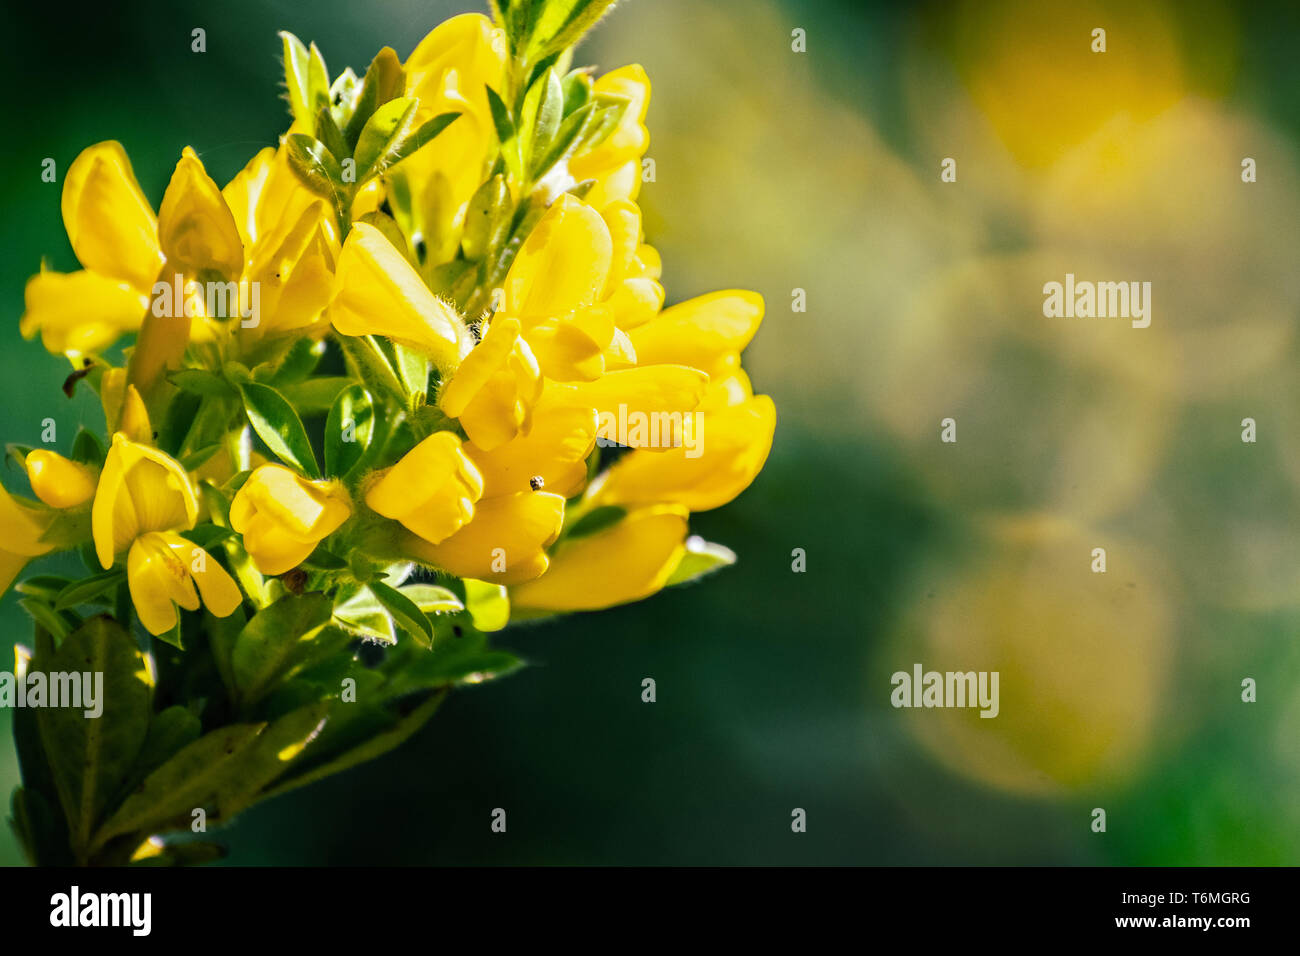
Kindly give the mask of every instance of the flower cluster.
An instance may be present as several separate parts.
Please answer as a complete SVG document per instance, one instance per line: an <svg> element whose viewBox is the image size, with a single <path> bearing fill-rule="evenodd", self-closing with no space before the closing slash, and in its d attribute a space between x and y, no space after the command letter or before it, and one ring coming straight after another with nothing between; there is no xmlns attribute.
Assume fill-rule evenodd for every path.
<svg viewBox="0 0 1300 956"><path fill-rule="evenodd" d="M498 630L507 620L602 608L639 599L735 560L727 549L688 536L688 514L723 506L748 486L765 462L774 432L773 402L754 394L739 359L762 319L762 299L747 291L723 291L665 308L658 253L645 243L639 206L650 84L642 68L571 69L572 44L609 3L573 3L574 17L529 15L539 3L500 4L496 19L464 14L436 27L403 62L386 47L360 79L348 69L331 80L319 51L283 34L291 125L277 147L262 149L223 189L186 148L155 212L118 142L89 146L66 171L61 214L81 271L42 271L29 280L21 331L74 363L68 389L85 382L103 403L107 442L83 430L66 457L48 448L10 447L25 469L36 501L0 491L0 587L7 589L29 560L58 550L81 550L92 575L80 580L40 577L18 585L25 606L57 643L83 623L83 610L104 604L127 631L135 620L156 638L186 649L198 633L215 649L226 619L236 620L233 665L214 650L235 713L248 713L294 670L241 681L239 642L268 615L299 640L321 631L432 652L440 614L462 614L481 630ZM456 678L494 673L481 659Z"/></svg>

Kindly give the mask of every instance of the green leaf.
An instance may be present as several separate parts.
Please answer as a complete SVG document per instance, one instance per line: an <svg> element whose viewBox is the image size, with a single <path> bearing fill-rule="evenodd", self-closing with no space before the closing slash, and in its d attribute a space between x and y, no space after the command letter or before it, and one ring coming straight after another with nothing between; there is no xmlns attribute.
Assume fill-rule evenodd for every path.
<svg viewBox="0 0 1300 956"><path fill-rule="evenodd" d="M503 145L513 139L515 135L515 127L508 107L494 89L490 86L485 86L486 92L495 129L499 140Z"/></svg>
<svg viewBox="0 0 1300 956"><path fill-rule="evenodd" d="M72 847L79 860L88 859L92 834L141 750L148 730L152 689L148 678L149 668L132 638L119 625L104 616L90 620L66 639L48 662L41 662L47 673L103 674L96 705L103 710L98 716L87 718L84 707L43 707L38 714L38 728L69 828Z"/></svg>
<svg viewBox="0 0 1300 956"><path fill-rule="evenodd" d="M309 378L304 381L279 387L280 392L293 407L306 414L324 412L330 408L342 390L352 384L354 379L343 376L322 376Z"/></svg>
<svg viewBox="0 0 1300 956"><path fill-rule="evenodd" d="M480 186L472 197L466 212L462 241L462 250L466 258L472 260L480 259L488 252L492 238L499 232L503 220L508 219L512 211L509 189L503 176L497 175L486 181Z"/></svg>
<svg viewBox="0 0 1300 956"><path fill-rule="evenodd" d="M574 45L614 6L616 0L533 0L532 27L523 51L525 62L534 62Z"/></svg>
<svg viewBox="0 0 1300 956"><path fill-rule="evenodd" d="M217 729L188 745L147 777L98 831L93 846L97 848L116 836L135 833L148 834L188 825L194 808L215 808L217 820L226 821L255 800L261 791L283 773L318 732L330 702L323 701L290 713L272 723L236 724Z"/></svg>
<svg viewBox="0 0 1300 956"><path fill-rule="evenodd" d="M432 141L462 115L457 112L447 112L437 115L424 123L413 132L403 138L390 150L382 164L383 169L390 168Z"/></svg>
<svg viewBox="0 0 1300 956"><path fill-rule="evenodd" d="M373 59L366 72L355 108L344 130L344 135L348 144L356 147L364 129L373 115L380 107L401 96L405 87L405 72L395 52L391 47L384 47Z"/></svg>
<svg viewBox="0 0 1300 956"><path fill-rule="evenodd" d="M537 103L527 138L522 146L529 165L530 175L536 175L533 171L539 168L542 160L546 156L560 126L564 102L564 95L559 76L555 70L551 68L532 88L539 91ZM528 96L534 95L531 89Z"/></svg>
<svg viewBox="0 0 1300 956"><path fill-rule="evenodd" d="M447 588L430 584L412 584L399 587L399 592L409 599L425 614L434 614L464 611L465 606L457 595ZM497 587L492 585L485 585L489 587Z"/></svg>
<svg viewBox="0 0 1300 956"><path fill-rule="evenodd" d="M341 206L347 193L340 164L324 144L312 137L301 133L289 134L285 141L286 153L290 166L303 184L314 193L328 199L336 208Z"/></svg>
<svg viewBox="0 0 1300 956"><path fill-rule="evenodd" d="M379 581L371 581L368 586L379 602L393 617L396 622L414 638L422 643L431 643L433 638L433 628L427 617L411 599L391 586Z"/></svg>
<svg viewBox="0 0 1300 956"><path fill-rule="evenodd" d="M311 478L318 478L320 473L305 430L297 413L286 398L270 386L249 382L241 387L245 409L251 425L270 451L282 461L297 468Z"/></svg>
<svg viewBox="0 0 1300 956"><path fill-rule="evenodd" d="M294 34L282 30L279 35L283 42L283 55L285 79L291 115L297 120L309 122L313 113L309 88L310 57L306 48Z"/></svg>
<svg viewBox="0 0 1300 956"><path fill-rule="evenodd" d="M18 600L19 606L31 616L38 625L49 631L57 643L62 643L72 631L73 627L60 613L56 612L52 606L40 598L29 597Z"/></svg>
<svg viewBox="0 0 1300 956"><path fill-rule="evenodd" d="M399 97L378 107L362 129L355 149L356 173L357 182L362 183L382 171L385 165L383 161L389 152L397 146L402 138L408 134L418 108L418 101L413 98Z"/></svg>
<svg viewBox="0 0 1300 956"><path fill-rule="evenodd" d="M708 542L698 536L692 535L685 541L685 551L677 566L669 577L665 586L671 586L687 583L731 565L737 561L737 555L724 545Z"/></svg>
<svg viewBox="0 0 1300 956"><path fill-rule="evenodd" d="M72 583L72 579L60 576L50 575L37 575L18 583L14 586L14 590L25 595L42 599L52 604L59 593Z"/></svg>
<svg viewBox="0 0 1300 956"><path fill-rule="evenodd" d="M254 372L255 380L278 387L303 381L315 370L326 352L326 341L304 336L296 339L291 347L276 361L270 365L268 379L256 374L262 370L262 365Z"/></svg>
<svg viewBox="0 0 1300 956"><path fill-rule="evenodd" d="M309 118L329 103L330 82L327 68L322 55L314 42L309 47L307 115Z"/></svg>
<svg viewBox="0 0 1300 956"><path fill-rule="evenodd" d="M286 595L254 615L235 640L231 654L231 670L242 704L246 707L256 702L279 681L310 657L315 649L331 643L330 636L323 638L320 632L329 621L332 613L332 600L322 592L300 595Z"/></svg>
<svg viewBox="0 0 1300 956"><path fill-rule="evenodd" d="M494 632L504 629L509 622L510 608L508 592L505 586L467 578L464 582L466 593L465 605L471 614L475 628L483 632Z"/></svg>
<svg viewBox="0 0 1300 956"><path fill-rule="evenodd" d="M540 179L563 158L573 150L587 125L592 119L595 109L594 104L588 103L574 111L563 120L548 149L536 158L531 174L534 179Z"/></svg>
<svg viewBox="0 0 1300 956"><path fill-rule="evenodd" d="M154 832L168 824L188 819L194 809L209 806L238 769L240 759L266 725L262 724L233 724L213 731L188 745L147 777L97 832L94 843L99 846L113 837L136 832Z"/></svg>
<svg viewBox="0 0 1300 956"><path fill-rule="evenodd" d="M362 458L369 448L374 435L374 405L369 392L361 384L354 384L341 391L331 407L326 423L324 456L326 474L333 477L344 477Z"/></svg>
<svg viewBox="0 0 1300 956"><path fill-rule="evenodd" d="M79 429L73 443L71 451L71 459L78 462L98 466L102 465L106 456L105 450L97 435L83 427Z"/></svg>
<svg viewBox="0 0 1300 956"><path fill-rule="evenodd" d="M335 122L329 104L319 110L316 119L316 135L318 139L341 164L343 160L351 156L351 151L341 131Z"/></svg>
<svg viewBox="0 0 1300 956"><path fill-rule="evenodd" d="M150 774L186 746L198 739L201 734L201 721L186 706L174 705L152 716L147 733L140 751L120 790L119 796L124 798Z"/></svg>
<svg viewBox="0 0 1300 956"><path fill-rule="evenodd" d="M113 591L125 578L125 570L110 570L83 580L70 584L59 593L54 605L55 610L62 610L90 603L95 603L100 596ZM112 604L111 600L102 603Z"/></svg>
<svg viewBox="0 0 1300 956"><path fill-rule="evenodd" d="M346 750L336 757L296 776L291 776L267 796L275 796L338 773L380 756L394 749L408 739L432 717L445 697L444 692L430 697L406 715L398 717L393 724L384 730L370 734L362 744ZM340 704L335 707L354 707L354 704Z"/></svg>

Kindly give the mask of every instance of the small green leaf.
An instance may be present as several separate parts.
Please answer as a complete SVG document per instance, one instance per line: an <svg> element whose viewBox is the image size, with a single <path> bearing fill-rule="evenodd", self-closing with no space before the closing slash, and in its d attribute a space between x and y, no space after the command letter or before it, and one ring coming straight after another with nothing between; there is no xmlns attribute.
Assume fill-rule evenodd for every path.
<svg viewBox="0 0 1300 956"><path fill-rule="evenodd" d="M314 193L330 200L338 208L347 193L340 164L324 144L312 137L301 133L289 134L285 141L286 154L292 169L304 185Z"/></svg>
<svg viewBox="0 0 1300 956"><path fill-rule="evenodd" d="M507 587L473 579L466 579L464 583L466 592L466 606L470 613L475 627L481 632L495 632L505 628L510 619L510 605Z"/></svg>
<svg viewBox="0 0 1300 956"><path fill-rule="evenodd" d="M485 86L491 113L498 139L503 145L513 139L515 135L515 127L510 115L509 109L496 91L490 86Z"/></svg>
<svg viewBox="0 0 1300 956"><path fill-rule="evenodd" d="M167 376L167 380L184 392L188 392L193 395L210 395L216 398L233 398L238 393L225 377L201 368L182 368Z"/></svg>
<svg viewBox="0 0 1300 956"><path fill-rule="evenodd" d="M103 603L112 604L111 598L108 602L96 601L102 596L114 591L125 578L125 571L119 569L104 572L71 584L60 592L54 605L56 611L91 603Z"/></svg>
<svg viewBox="0 0 1300 956"><path fill-rule="evenodd" d="M381 165L385 169L390 168L435 139L462 114L455 112L447 112L437 115L424 123L413 132L405 136L389 151Z"/></svg>
<svg viewBox="0 0 1300 956"><path fill-rule="evenodd" d="M326 424L324 453L326 474L333 477L343 477L359 462L369 448L374 435L374 405L369 392L361 384L353 384L341 391L331 407Z"/></svg>
<svg viewBox="0 0 1300 956"><path fill-rule="evenodd" d="M399 587L399 592L408 598L425 614L434 614L464 611L465 606L457 595L447 588L430 584L412 584ZM489 587L496 587L492 585L485 585Z"/></svg>
<svg viewBox="0 0 1300 956"><path fill-rule="evenodd" d="M341 376L322 376L309 378L301 382L285 385L279 388L280 392L293 407L306 414L311 414L327 411L333 404L340 392L354 382L352 378Z"/></svg>
<svg viewBox="0 0 1300 956"><path fill-rule="evenodd" d="M105 450L99 439L94 433L83 427L79 429L73 443L71 451L71 459L78 462L93 465L97 467L102 465L106 456Z"/></svg>
<svg viewBox="0 0 1300 956"><path fill-rule="evenodd" d="M698 536L692 535L685 541L685 551L677 566L667 580L666 586L670 586L687 583L731 565L737 561L737 555L724 545L708 542Z"/></svg>
<svg viewBox="0 0 1300 956"><path fill-rule="evenodd" d="M561 124L548 149L536 159L531 174L534 179L540 179L563 158L574 150L587 126L592 120L595 109L594 104L588 103L566 117Z"/></svg>
<svg viewBox="0 0 1300 956"><path fill-rule="evenodd" d="M291 115L297 120L309 122L313 113L309 88L310 57L307 49L295 35L286 31L281 31L279 35L283 42L283 53L285 80Z"/></svg>
<svg viewBox="0 0 1300 956"><path fill-rule="evenodd" d="M316 119L316 135L318 139L341 164L343 160L351 156L351 152L343 135L334 120L331 111L330 106L326 105L319 110Z"/></svg>
<svg viewBox="0 0 1300 956"><path fill-rule="evenodd" d="M308 95L307 108L309 116L314 114L322 107L329 103L330 82L327 68L322 55L314 41L309 48L308 81Z"/></svg>
<svg viewBox="0 0 1300 956"><path fill-rule="evenodd" d="M540 90L539 99L528 139L524 146L524 152L529 164L530 174L535 176L549 150L561 124L564 95L559 75L552 68L533 87Z"/></svg>
<svg viewBox="0 0 1300 956"><path fill-rule="evenodd" d="M413 98L399 97L378 107L363 128L355 148L356 174L357 182L362 183L383 170L387 154L398 145L401 139L408 134L418 107L418 102Z"/></svg>
<svg viewBox="0 0 1300 956"><path fill-rule="evenodd" d="M578 43L582 38L614 5L617 0L546 0L537 13L535 3L531 19L532 23L524 49L524 61L535 62L546 56L566 49Z"/></svg>
<svg viewBox="0 0 1300 956"><path fill-rule="evenodd" d="M297 468L312 478L318 478L320 473L305 430L296 410L283 395L270 386L250 382L240 387L249 423L271 452L282 461Z"/></svg>
<svg viewBox="0 0 1300 956"><path fill-rule="evenodd" d="M405 87L405 72L395 52L391 47L384 47L373 59L366 72L355 108L344 130L344 134L348 144L357 147L364 128L380 107L401 96Z"/></svg>
<svg viewBox="0 0 1300 956"><path fill-rule="evenodd" d="M411 599L392 587L382 582L372 581L368 586L376 598L393 617L398 624L414 638L422 643L431 643L433 638L433 629L427 617Z"/></svg>

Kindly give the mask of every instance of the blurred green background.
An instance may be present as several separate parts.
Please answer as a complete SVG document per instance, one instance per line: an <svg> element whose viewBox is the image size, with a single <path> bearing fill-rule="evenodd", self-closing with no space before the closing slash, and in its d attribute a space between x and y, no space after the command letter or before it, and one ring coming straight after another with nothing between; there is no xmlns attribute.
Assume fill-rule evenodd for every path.
<svg viewBox="0 0 1300 956"><path fill-rule="evenodd" d="M768 319L745 358L757 390L773 395L780 418L772 457L756 484L730 507L692 518L694 531L737 550L741 562L717 578L627 608L509 632L504 640L534 664L514 677L454 694L422 734L386 758L250 811L220 834L235 864L599 863L604 864L1275 864L1300 862L1300 646L1297 642L1300 416L1296 323L1300 308L1300 13L1293 3L1028 2L880 4L850 0L627 0L579 51L577 63L643 63L655 86L649 117L657 179L641 192L649 241L662 251L670 302L717 288L754 287L768 299ZM76 268L58 213L62 172L85 145L120 139L155 206L183 146L192 145L220 184L288 125L279 90L279 28L319 43L332 70L363 67L387 43L404 58L430 27L471 4L171 0L61 15L47 4L11 5L3 38L9 135L1 162L5 241L0 293L12 329L0 353L0 430L7 441L36 443L46 416L68 442L79 424L103 428L97 406L58 391L68 366L17 335L24 282L45 255L55 269ZM935 670L1000 670L1002 715L891 709L889 675L918 661ZM1120 320L1045 320L1041 287L1064 276L1153 282L1153 326L1136 331ZM3 643L28 639L29 626L10 593L0 603ZM6 711L0 711L0 792L18 779ZM0 864L21 861L9 830L3 831ZM60 185L39 181L44 157L57 159ZM957 419L958 443L939 443L939 421ZM508 809L508 834L489 831L494 807ZM1108 573L1091 574L1092 548L1107 548ZM1107 809L1108 833L1090 832L1092 808ZM1241 158L1257 160L1258 183L1241 183ZM1242 418L1257 419L1259 442L1240 441ZM190 53L192 28L207 30L207 53ZM1092 28L1107 29L1107 53L1090 52ZM642 678L657 680L658 703L641 703ZM957 159L958 182L939 181L943 158ZM794 807L808 811L808 833L790 832ZM791 549L807 549L807 572L791 572ZM1245 677L1258 681L1258 703L1240 701ZM792 52L792 30L806 30L807 53ZM807 312L791 311L792 290L806 290Z"/></svg>

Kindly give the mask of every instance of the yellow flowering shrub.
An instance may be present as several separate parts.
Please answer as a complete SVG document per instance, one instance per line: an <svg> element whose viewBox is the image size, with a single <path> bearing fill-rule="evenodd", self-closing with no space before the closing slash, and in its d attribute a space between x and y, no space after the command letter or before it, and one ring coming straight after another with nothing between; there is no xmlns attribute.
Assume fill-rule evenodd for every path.
<svg viewBox="0 0 1300 956"><path fill-rule="evenodd" d="M763 301L750 291L720 291L665 309L659 255L645 241L637 203L651 83L639 65L603 73L572 65L574 44L611 4L608 0L518 0L438 25L404 62L386 47L363 74L330 75L319 49L282 34L291 124L277 146L261 150L222 188L187 147L156 209L144 194L119 143L89 145L64 179L62 216L81 271L42 271L29 280L20 331L73 361L68 387L94 388L105 411L104 437L83 430L68 451L15 447L35 498L0 491L0 575L37 624L23 671L55 671L85 655L103 665L107 734L70 733L53 710L18 720L25 783L14 799L16 824L34 861L120 863L161 851L149 838L186 823L196 806L220 822L254 801L374 757L416 731L451 687L503 675L522 663L487 639L512 621L633 602L733 562L729 550L689 536L690 513L723 506L751 484L769 453L776 418L770 398L754 394L739 357L762 321ZM62 550L81 553L87 573L19 578L28 562Z"/></svg>

